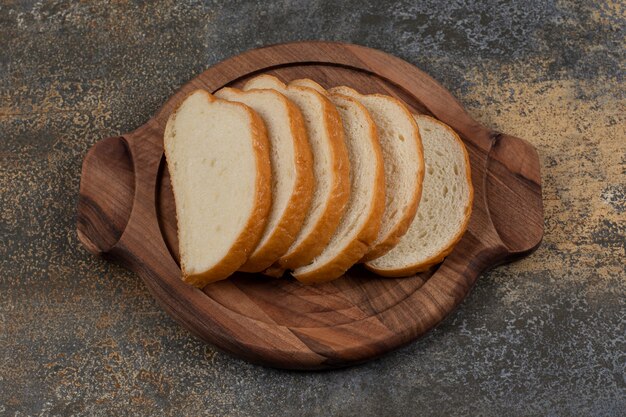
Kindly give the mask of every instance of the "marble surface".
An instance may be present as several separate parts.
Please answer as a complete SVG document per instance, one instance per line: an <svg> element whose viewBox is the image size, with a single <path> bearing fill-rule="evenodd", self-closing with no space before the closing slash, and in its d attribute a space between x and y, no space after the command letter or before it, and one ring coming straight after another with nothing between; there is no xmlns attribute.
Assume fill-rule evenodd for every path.
<svg viewBox="0 0 626 417"><path fill-rule="evenodd" d="M0 416L43 415L183 415L244 416L572 415L619 416L626 410L626 198L625 69L626 9L620 1L439 2L320 1L243 2L9 1L0 6ZM191 336L160 309L137 276L89 254L80 246L74 229L81 160L88 148L101 138L124 133L144 123L178 87L215 62L251 48L281 42L308 39L336 40L362 44L395 54L429 72L458 98L476 119L493 128L527 139L537 147L541 159L545 214L545 238L540 248L530 257L484 274L462 306L433 332L415 343L371 363L343 370L319 373L287 372L255 366L222 354Z"/></svg>

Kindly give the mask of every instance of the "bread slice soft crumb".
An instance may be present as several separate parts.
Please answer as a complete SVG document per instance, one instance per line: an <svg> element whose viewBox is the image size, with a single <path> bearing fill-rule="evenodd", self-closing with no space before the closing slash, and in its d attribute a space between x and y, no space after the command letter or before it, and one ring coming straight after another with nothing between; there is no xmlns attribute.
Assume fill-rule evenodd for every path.
<svg viewBox="0 0 626 417"><path fill-rule="evenodd" d="M414 119L404 104L399 100L389 96L379 94L363 95L348 87L343 86L330 89L329 92L345 95L356 99L368 109L376 125L383 154L386 186L386 206L380 230L376 239L367 253L363 256L362 262L370 261L385 254L394 247L406 232L414 217L420 200L424 170L423 150L418 128Z"/></svg>
<svg viewBox="0 0 626 417"><path fill-rule="evenodd" d="M426 168L421 202L415 218L406 234L394 248L385 255L367 263L366 267L376 273L385 276L407 276L425 270L442 261L451 252L466 230L470 219L473 196L469 159L466 149L457 134L448 126L429 116L420 115L415 117L419 127L423 143Z"/></svg>
<svg viewBox="0 0 626 417"><path fill-rule="evenodd" d="M227 278L244 263L261 238L271 206L269 145L264 124L257 114L246 105L217 99L206 91L197 90L188 96L169 117L164 134L164 148L175 198L181 266L184 281L197 287L202 287L211 282Z"/></svg>

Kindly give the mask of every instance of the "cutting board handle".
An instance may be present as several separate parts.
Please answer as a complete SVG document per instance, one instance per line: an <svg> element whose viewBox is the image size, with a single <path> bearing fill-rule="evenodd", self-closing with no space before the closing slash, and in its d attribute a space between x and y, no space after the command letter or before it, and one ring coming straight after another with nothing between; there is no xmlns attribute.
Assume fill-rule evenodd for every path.
<svg viewBox="0 0 626 417"><path fill-rule="evenodd" d="M162 128L156 121L151 120L140 128L123 136L107 138L95 144L88 152L83 162L78 207L78 236L80 240L90 252L108 257L122 262L132 269L135 262L125 262L132 251L142 244L128 237L135 234L145 242L152 242L164 256L171 257L163 241L157 220L155 205L157 175L163 155Z"/></svg>
<svg viewBox="0 0 626 417"><path fill-rule="evenodd" d="M135 171L130 149L128 143L123 136L106 138L98 142L90 148L83 161L77 215L77 231L79 239L88 250L95 254L103 255L110 251L120 239L127 225L132 209L132 203L135 193Z"/></svg>
<svg viewBox="0 0 626 417"><path fill-rule="evenodd" d="M488 155L485 184L488 210L491 220L500 239L507 248L509 255L507 260L513 260L528 253L537 248L543 238L543 210L541 186L540 160L536 149L523 139L500 133L492 133L494 140Z"/></svg>

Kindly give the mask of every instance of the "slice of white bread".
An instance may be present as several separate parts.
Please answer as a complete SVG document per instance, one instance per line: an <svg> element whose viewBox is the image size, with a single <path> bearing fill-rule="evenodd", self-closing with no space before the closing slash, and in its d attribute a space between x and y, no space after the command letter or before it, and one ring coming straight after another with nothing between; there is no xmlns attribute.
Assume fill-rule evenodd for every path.
<svg viewBox="0 0 626 417"><path fill-rule="evenodd" d="M267 225L261 241L240 270L246 272L261 272L270 266L288 251L301 228L312 199L315 181L313 176L312 157L306 134L306 130L302 116L298 108L283 95L274 90L252 90L246 91L230 88L224 88L215 93L216 97L245 104L252 108L264 121L269 139L272 176L272 204Z"/></svg>
<svg viewBox="0 0 626 417"><path fill-rule="evenodd" d="M301 267L311 262L324 248L330 240L341 219L346 207L350 191L349 166L348 152L344 140L343 130L338 112L329 99L313 89L296 86L287 86L277 78L269 75L262 75L252 79L245 84L243 90L262 89L273 89L283 94L298 106L303 116L313 156L313 170L316 181L312 203L301 230L290 248L266 274L281 275L283 270Z"/></svg>
<svg viewBox="0 0 626 417"><path fill-rule="evenodd" d="M385 187L383 159L375 124L366 108L353 98L337 94L328 95L339 112L342 120L350 161L351 191L347 209L335 233L326 247L310 264L294 270L291 274L301 282L309 284L329 281L338 278L348 269L362 258L378 235L385 206ZM326 95L326 91L320 85L309 79L293 80L290 85L308 86Z"/></svg>
<svg viewBox="0 0 626 417"><path fill-rule="evenodd" d="M406 276L426 270L440 262L449 254L467 229L470 217L473 198L473 191L468 153L458 135L448 126L429 116L420 115L415 117L419 127L423 143L426 166L422 198L417 214L407 233L393 249L383 256L366 263L366 267L376 273L385 276Z"/></svg>
<svg viewBox="0 0 626 417"><path fill-rule="evenodd" d="M348 87L343 86L330 89L329 92L348 96L356 99L368 109L376 125L383 154L385 172L386 192L386 206L379 233L375 241L361 261L366 262L377 258L385 254L395 246L408 229L415 215L420 200L424 170L423 149L417 125L411 114L401 101L389 96L379 94L363 95Z"/></svg>
<svg viewBox="0 0 626 417"><path fill-rule="evenodd" d="M176 206L181 267L184 281L197 287L202 287L208 283L226 278L242 266L259 241L265 227L271 204L271 178L269 148L265 127L259 116L246 105L217 99L206 91L196 90L188 96L169 117L164 134L164 148L170 174Z"/></svg>

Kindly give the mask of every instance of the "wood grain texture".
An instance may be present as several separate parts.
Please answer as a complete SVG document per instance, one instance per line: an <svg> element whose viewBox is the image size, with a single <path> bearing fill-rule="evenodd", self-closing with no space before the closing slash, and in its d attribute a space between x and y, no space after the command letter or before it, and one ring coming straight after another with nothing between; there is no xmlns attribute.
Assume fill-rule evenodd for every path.
<svg viewBox="0 0 626 417"><path fill-rule="evenodd" d="M355 45L324 42L305 42L278 45L249 51L215 65L181 88L149 122L129 134L99 142L87 153L83 165L78 213L78 231L80 239L90 251L115 259L138 274L165 310L196 335L230 353L256 363L291 369L319 369L344 366L368 360L407 343L433 328L463 300L482 271L494 265L525 255L538 246L543 234L543 221L539 161L535 149L521 139L489 130L472 119L449 93L433 79L407 62L379 51ZM177 258L175 207L163 154L162 133L169 114L188 93L200 87L212 92L224 86L240 87L246 80L260 73L274 74L286 81L298 78L312 78L325 87L347 85L365 93L383 93L402 98L413 111L432 115L454 128L466 144L470 156L475 194L473 211L468 230L456 248L437 269L408 278L392 279L378 277L359 266L352 268L339 280L315 286L304 286L292 279L276 280L259 275L238 273L230 279L209 285L200 291L181 282Z"/></svg>

